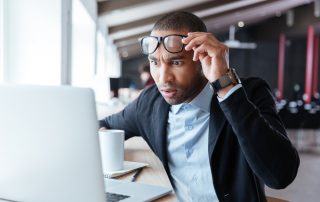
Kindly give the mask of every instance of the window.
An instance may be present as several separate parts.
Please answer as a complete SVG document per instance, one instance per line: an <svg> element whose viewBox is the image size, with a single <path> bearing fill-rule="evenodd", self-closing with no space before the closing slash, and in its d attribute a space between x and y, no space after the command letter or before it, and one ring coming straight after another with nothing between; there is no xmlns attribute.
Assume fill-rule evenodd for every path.
<svg viewBox="0 0 320 202"><path fill-rule="evenodd" d="M106 42L105 38L101 32L99 32L101 31L97 32L97 66L94 85L95 94L97 102L101 103L105 103L109 100L110 96L110 87L109 78L107 73L106 60L105 49L106 51Z"/></svg>
<svg viewBox="0 0 320 202"><path fill-rule="evenodd" d="M3 49L0 57L4 57L4 66L2 61L1 67L2 77L6 82L23 84L58 85L60 84L61 67L61 1L54 1L32 0L25 1L17 0L1 0L5 12L0 12L4 20L3 22L5 30L2 30L2 37L3 31L5 39L1 38L5 42L5 46L3 48L3 43L0 43Z"/></svg>
<svg viewBox="0 0 320 202"><path fill-rule="evenodd" d="M73 86L86 87L92 87L95 73L95 52L96 26L95 22L90 15L80 0L73 0L72 3L72 49L71 69L72 75L71 82Z"/></svg>

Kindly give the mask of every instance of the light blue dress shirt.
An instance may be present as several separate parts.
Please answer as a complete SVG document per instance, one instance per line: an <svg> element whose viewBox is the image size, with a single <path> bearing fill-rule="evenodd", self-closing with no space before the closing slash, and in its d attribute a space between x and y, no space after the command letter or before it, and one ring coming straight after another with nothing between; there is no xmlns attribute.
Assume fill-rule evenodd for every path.
<svg viewBox="0 0 320 202"><path fill-rule="evenodd" d="M213 94L213 90L209 83L208 83L198 95L189 103L184 103L177 105L172 105L169 114L167 130L168 158L168 163L174 186L175 193L179 201L188 202L193 202L197 201L202 202L218 202L213 183L209 159L208 148L209 123L210 115L210 105ZM230 90L225 97L218 101L222 101L228 97L235 91L241 87L240 83Z"/></svg>

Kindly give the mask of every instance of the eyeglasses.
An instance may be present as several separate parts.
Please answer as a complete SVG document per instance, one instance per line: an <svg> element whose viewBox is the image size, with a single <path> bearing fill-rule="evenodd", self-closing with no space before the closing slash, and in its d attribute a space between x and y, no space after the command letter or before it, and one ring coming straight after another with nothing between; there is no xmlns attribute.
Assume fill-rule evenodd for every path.
<svg viewBox="0 0 320 202"><path fill-rule="evenodd" d="M184 47L184 44L182 43L182 39L188 37L185 35L179 35L173 34L175 35L168 35L163 37L151 36L146 36L139 39L141 47L142 47L142 52L145 54L150 54L154 53L159 46L162 41L164 46L164 47L168 52L173 53L178 53L182 51Z"/></svg>

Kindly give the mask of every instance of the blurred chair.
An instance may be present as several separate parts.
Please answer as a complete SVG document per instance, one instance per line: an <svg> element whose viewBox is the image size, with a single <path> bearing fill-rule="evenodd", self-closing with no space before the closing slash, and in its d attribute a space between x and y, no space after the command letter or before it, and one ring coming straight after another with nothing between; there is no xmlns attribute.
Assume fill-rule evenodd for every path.
<svg viewBox="0 0 320 202"><path fill-rule="evenodd" d="M298 103L296 102L290 101L292 102L289 102L288 106L284 106L279 112L280 117L281 117L284 124L287 129L300 129L302 126L303 111L302 110Z"/></svg>
<svg viewBox="0 0 320 202"><path fill-rule="evenodd" d="M302 150L308 151L313 150L313 149L318 147L317 135L320 127L320 111L316 105L306 104L304 105L302 122L303 134L300 141L302 143L303 141L303 146Z"/></svg>
<svg viewBox="0 0 320 202"><path fill-rule="evenodd" d="M301 145L303 136L302 123L303 125L303 102L293 101L291 101L285 105L281 106L283 107L279 109L279 115L282 120L285 127L286 128L289 135L292 139L297 148Z"/></svg>
<svg viewBox="0 0 320 202"><path fill-rule="evenodd" d="M320 111L318 110L314 107L308 104L307 103L304 107L303 114L302 128L307 129L318 129L320 126Z"/></svg>

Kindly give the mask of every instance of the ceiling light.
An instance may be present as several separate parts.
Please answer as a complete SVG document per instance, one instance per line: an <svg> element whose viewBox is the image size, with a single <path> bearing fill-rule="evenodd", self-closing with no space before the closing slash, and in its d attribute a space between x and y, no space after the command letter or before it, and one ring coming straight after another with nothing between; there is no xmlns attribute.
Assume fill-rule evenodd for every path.
<svg viewBox="0 0 320 202"><path fill-rule="evenodd" d="M245 25L246 24L242 21L239 21L238 23L238 27L244 27Z"/></svg>
<svg viewBox="0 0 320 202"><path fill-rule="evenodd" d="M224 44L228 46L229 48L242 49L253 49L257 48L257 44L255 43L245 42L241 42L235 39L235 33L236 29L234 25L231 25L229 28L229 39L224 42Z"/></svg>
<svg viewBox="0 0 320 202"><path fill-rule="evenodd" d="M126 51L123 51L121 54L123 58L127 58L129 55L130 54Z"/></svg>

